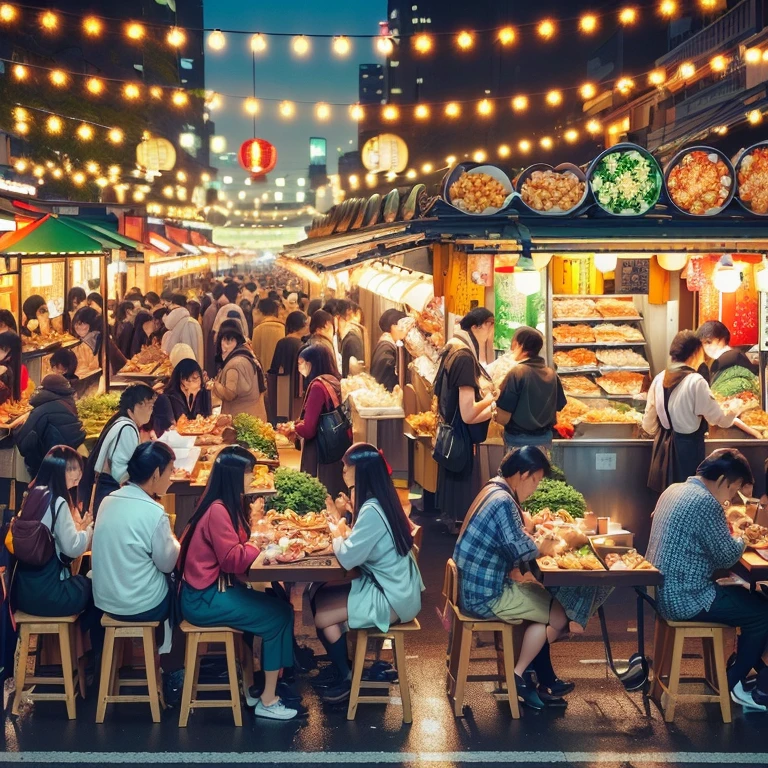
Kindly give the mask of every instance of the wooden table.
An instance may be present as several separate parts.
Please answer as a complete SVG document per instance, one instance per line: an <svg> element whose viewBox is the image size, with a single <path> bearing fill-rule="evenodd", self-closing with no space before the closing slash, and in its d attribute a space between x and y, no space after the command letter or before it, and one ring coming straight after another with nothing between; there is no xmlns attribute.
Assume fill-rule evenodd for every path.
<svg viewBox="0 0 768 768"><path fill-rule="evenodd" d="M753 589L758 581L768 581L768 560L764 559L759 553L751 549L747 549L741 559L730 570L748 582Z"/></svg>
<svg viewBox="0 0 768 768"><path fill-rule="evenodd" d="M293 563L253 566L249 571L248 580L252 582L288 582L295 583L345 581L349 581L360 576L358 569L345 570L333 554L319 557L308 557Z"/></svg>

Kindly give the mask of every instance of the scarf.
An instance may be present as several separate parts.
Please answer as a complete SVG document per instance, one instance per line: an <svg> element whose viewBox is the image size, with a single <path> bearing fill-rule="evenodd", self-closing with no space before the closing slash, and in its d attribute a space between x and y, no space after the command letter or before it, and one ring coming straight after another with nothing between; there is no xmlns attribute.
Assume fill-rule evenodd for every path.
<svg viewBox="0 0 768 768"><path fill-rule="evenodd" d="M677 365L665 370L663 381L663 389L674 389L690 374L696 372L692 368L686 365Z"/></svg>

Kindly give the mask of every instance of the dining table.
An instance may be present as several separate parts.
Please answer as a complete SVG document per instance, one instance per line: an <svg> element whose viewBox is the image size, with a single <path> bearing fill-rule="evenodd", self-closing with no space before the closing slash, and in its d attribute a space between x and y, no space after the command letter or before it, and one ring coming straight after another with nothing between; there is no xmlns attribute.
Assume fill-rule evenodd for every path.
<svg viewBox="0 0 768 768"><path fill-rule="evenodd" d="M740 559L730 570L732 572L742 578L749 583L751 589L755 589L759 582L768 582L768 550L756 550L749 548L744 553ZM765 553L766 557L761 554Z"/></svg>
<svg viewBox="0 0 768 768"><path fill-rule="evenodd" d="M347 570L343 568L334 554L306 557L290 563L276 563L253 565L248 572L248 581L255 583L263 582L280 583L337 582L350 581L360 575L358 569Z"/></svg>

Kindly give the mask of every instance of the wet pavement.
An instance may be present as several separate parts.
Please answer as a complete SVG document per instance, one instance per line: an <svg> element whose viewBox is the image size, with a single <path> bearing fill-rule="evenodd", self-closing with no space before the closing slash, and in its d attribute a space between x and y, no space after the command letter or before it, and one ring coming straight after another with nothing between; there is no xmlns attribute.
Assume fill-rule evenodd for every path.
<svg viewBox="0 0 768 768"><path fill-rule="evenodd" d="M559 677L577 682L566 711L524 711L522 720L511 720L508 703L491 696L492 683L469 684L464 717L455 720L445 692L445 657L447 636L438 615L444 566L455 541L436 520L414 518L426 527L420 561L425 585L420 633L410 633L406 640L412 692L413 724L404 726L399 705L360 705L355 722L346 721L346 705L330 707L321 704L304 679L299 680L310 712L308 720L283 723L254 719L246 710L243 728L235 728L228 710L204 710L193 713L188 728L178 729L178 710L166 710L161 723L152 725L148 705L110 705L104 725L95 725L95 687L79 705L77 721L67 721L62 703L28 703L18 718L6 715L1 762L23 762L30 765L180 764L231 765L257 762L261 765L337 764L374 766L402 763L444 765L511 763L518 765L556 764L626 766L654 762L668 764L767 764L768 715L744 714L734 705L733 724L723 725L717 705L679 705L674 724L665 724L656 705L640 693L627 693L607 669L596 618L582 635L553 647L552 658ZM613 596L606 607L615 658L626 659L636 648L634 593L623 589ZM299 642L320 649L305 613L296 619ZM647 650L651 648L653 620L646 609ZM691 644L687 664L696 664L699 649Z"/></svg>

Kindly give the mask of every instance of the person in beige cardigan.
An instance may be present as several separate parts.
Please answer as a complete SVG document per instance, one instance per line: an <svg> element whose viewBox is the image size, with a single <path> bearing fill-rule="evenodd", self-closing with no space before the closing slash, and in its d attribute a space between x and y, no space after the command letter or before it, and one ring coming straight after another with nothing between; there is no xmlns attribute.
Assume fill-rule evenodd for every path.
<svg viewBox="0 0 768 768"><path fill-rule="evenodd" d="M257 312L260 319L254 328L252 338L252 351L266 371L271 367L275 349L279 341L285 337L285 324L278 319L278 303L270 299L264 299L258 302Z"/></svg>
<svg viewBox="0 0 768 768"><path fill-rule="evenodd" d="M216 338L217 360L221 361L222 367L217 376L206 385L222 403L222 414L236 415L240 413L247 413L266 422L267 417L265 404L266 380L262 366L253 354L242 332L240 323L235 320L225 320L221 326Z"/></svg>

